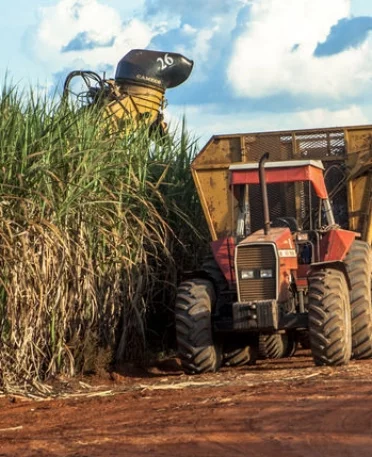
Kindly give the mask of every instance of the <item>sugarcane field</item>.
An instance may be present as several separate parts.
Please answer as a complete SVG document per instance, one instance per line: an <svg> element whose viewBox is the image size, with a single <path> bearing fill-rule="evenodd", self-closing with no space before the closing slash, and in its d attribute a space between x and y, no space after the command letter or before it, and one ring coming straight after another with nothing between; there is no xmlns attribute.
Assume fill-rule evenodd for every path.
<svg viewBox="0 0 372 457"><path fill-rule="evenodd" d="M186 119L174 129L164 121L167 91L187 83L195 62L178 53L133 49L118 62L113 79L89 70L75 70L67 74L61 95L51 98L36 91L21 91L6 82L0 95L0 456L24 457L195 456L370 456L372 447L372 297L372 125L365 125L214 135L202 146L188 132Z"/></svg>

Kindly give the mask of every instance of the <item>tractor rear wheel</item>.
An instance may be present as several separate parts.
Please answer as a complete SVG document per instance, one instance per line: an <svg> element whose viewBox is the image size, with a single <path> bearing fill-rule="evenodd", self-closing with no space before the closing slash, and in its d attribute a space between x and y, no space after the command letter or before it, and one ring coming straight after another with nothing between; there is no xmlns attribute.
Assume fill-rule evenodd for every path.
<svg viewBox="0 0 372 457"><path fill-rule="evenodd" d="M272 333L274 334L259 334L259 357L263 359L277 359L285 357L288 349L288 334Z"/></svg>
<svg viewBox="0 0 372 457"><path fill-rule="evenodd" d="M210 281L203 279L194 279L181 283L178 289L175 307L176 333L178 348L178 354L181 360L182 367L186 373L195 374L218 371L221 363L221 353L213 340L211 317L212 308L216 299L213 285Z"/></svg>
<svg viewBox="0 0 372 457"><path fill-rule="evenodd" d="M342 271L328 268L313 272L309 277L309 301L308 305L309 311L309 325L310 345L314 361L316 365L321 365L340 366L348 363L351 357L352 348L351 327L351 313L350 308L349 293L345 277Z"/></svg>
<svg viewBox="0 0 372 457"><path fill-rule="evenodd" d="M372 357L372 315L371 292L371 248L365 241L355 240L345 260L346 267L348 272L351 285L350 297L352 328L352 339L353 357L357 359L364 359Z"/></svg>

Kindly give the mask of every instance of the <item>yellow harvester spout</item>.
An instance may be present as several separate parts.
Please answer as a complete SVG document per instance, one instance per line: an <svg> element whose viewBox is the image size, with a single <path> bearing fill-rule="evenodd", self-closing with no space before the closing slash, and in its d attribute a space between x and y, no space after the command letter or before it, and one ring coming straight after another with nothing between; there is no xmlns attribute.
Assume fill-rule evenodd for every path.
<svg viewBox="0 0 372 457"><path fill-rule="evenodd" d="M110 132L119 131L125 131L136 128L143 123L150 129L156 129L163 133L166 129L166 125L163 119L163 111L165 103L165 91L181 84L188 79L193 67L193 61L186 58L180 54L137 49L131 51L122 58L117 66L115 78L106 80L102 78L96 73L89 71L75 71L70 73L66 80L64 88L64 98L74 95L80 104L88 107L94 105L102 106L109 122L109 128ZM75 89L76 77L84 89Z"/></svg>
<svg viewBox="0 0 372 457"><path fill-rule="evenodd" d="M163 120L163 111L165 100L164 94L165 92L162 88L152 87L144 85L134 84L124 84L117 85L113 82L117 95L114 100L106 105L105 110L111 122L111 130L116 131L120 131L128 129L135 129L140 125L145 125L151 129L157 128L162 132L166 132L166 124Z"/></svg>

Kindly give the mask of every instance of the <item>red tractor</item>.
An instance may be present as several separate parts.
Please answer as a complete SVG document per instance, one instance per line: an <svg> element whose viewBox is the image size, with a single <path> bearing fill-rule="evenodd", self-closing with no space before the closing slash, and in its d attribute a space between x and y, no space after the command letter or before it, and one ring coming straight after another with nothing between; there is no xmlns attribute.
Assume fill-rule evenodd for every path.
<svg viewBox="0 0 372 457"><path fill-rule="evenodd" d="M215 372L222 364L239 365L254 362L257 356L272 358L291 356L298 343L310 347L315 364L336 366L347 364L352 357L359 359L372 357L371 258L371 251L368 243L356 239L358 234L352 231L341 229L336 223L324 180L322 162L317 160L266 162L269 154L264 154L259 163L246 163L230 164L228 172L228 184L235 221L234 233L211 242L213 255L199 270L192 273L179 286L175 308L178 351L185 373ZM268 187L280 183L297 183L313 188L309 198L306 228L300 227L295 217L280 215L270 222ZM250 210L247 195L255 186L260 190L256 197L261 201L263 228L252 233L248 222Z"/></svg>

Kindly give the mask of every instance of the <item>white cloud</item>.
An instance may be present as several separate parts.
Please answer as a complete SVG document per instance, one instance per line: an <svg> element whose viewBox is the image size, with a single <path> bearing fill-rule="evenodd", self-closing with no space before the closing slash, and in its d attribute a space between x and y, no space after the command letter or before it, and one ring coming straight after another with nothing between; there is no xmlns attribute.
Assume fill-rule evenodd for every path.
<svg viewBox="0 0 372 457"><path fill-rule="evenodd" d="M182 26L182 32L186 35L194 35L197 31L197 29L193 27L189 24L188 25L187 23Z"/></svg>
<svg viewBox="0 0 372 457"><path fill-rule="evenodd" d="M316 58L313 54L319 42L324 42L332 27L341 19L350 16L350 0L292 0L284 2L280 0L252 0L252 7L249 21L246 25L246 31L235 41L233 54L228 69L228 76L237 96L264 97L283 91L298 95L306 94L313 96L340 99L357 95L372 88L372 39L368 40L358 47L328 57Z"/></svg>
<svg viewBox="0 0 372 457"><path fill-rule="evenodd" d="M230 0L228 7L221 11L221 3L219 3L220 8L214 8L211 1L210 7L204 21L196 26L184 23L181 30L182 35L189 40L187 47L179 44L176 51L189 56L195 61L195 67L193 73L193 80L199 82L207 80L210 76L209 71L216 63L223 61L222 65L226 65L226 60L225 49L231 39L231 34L235 27L238 15L246 0Z"/></svg>
<svg viewBox="0 0 372 457"><path fill-rule="evenodd" d="M210 42L214 35L218 30L218 26L215 25L213 28L207 28L199 30L196 35L195 40L194 57L197 61L202 62L208 59L209 55L210 46Z"/></svg>
<svg viewBox="0 0 372 457"><path fill-rule="evenodd" d="M39 60L46 63L52 72L78 64L94 69L100 66L108 64L115 65L125 53L134 48L144 48L148 46L154 35L158 33L159 23L153 26L133 17L127 22L123 23L119 12L113 8L104 4L97 0L60 0L56 5L40 9L40 21L34 41L34 52ZM71 50L63 52L70 43L82 33L87 40L97 45L89 49ZM160 27L164 27L164 23L160 23Z"/></svg>
<svg viewBox="0 0 372 457"><path fill-rule="evenodd" d="M196 138L200 138L199 146L203 146L212 135L284 130L336 127L347 125L362 125L372 121L372 106L368 106L363 109L359 106L353 105L334 111L327 109L315 109L296 112L269 113L265 112L235 113L218 112L218 105L196 105L184 107L171 106L167 109L166 120L175 126L180 123L185 114L189 132Z"/></svg>
<svg viewBox="0 0 372 457"><path fill-rule="evenodd" d="M292 117L297 117L298 121L301 125L301 128L316 128L320 126L323 127L331 127L347 125L359 125L368 123L369 119L367 114L361 107L354 105L340 110L332 111L320 108L307 111L303 111L296 114L292 114Z"/></svg>

